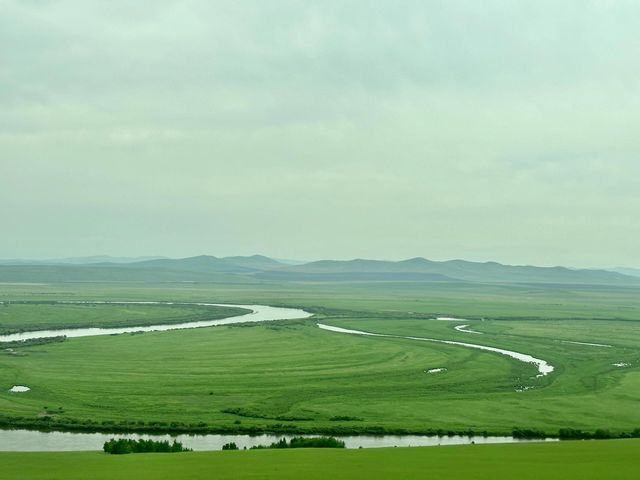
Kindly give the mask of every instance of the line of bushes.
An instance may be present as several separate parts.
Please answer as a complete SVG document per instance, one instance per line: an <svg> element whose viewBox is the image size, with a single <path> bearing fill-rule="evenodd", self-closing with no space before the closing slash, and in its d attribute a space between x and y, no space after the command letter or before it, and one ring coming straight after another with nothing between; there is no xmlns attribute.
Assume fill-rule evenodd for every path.
<svg viewBox="0 0 640 480"><path fill-rule="evenodd" d="M191 451L191 449L185 448L182 443L175 440L171 443L168 441L162 441L139 439L140 440L126 439L112 439L104 443L103 448L104 452L110 454L150 453L173 453Z"/></svg>
<svg viewBox="0 0 640 480"><path fill-rule="evenodd" d="M43 431L95 432L108 433L152 433L159 434L163 433L174 434L186 433L203 434L246 434L250 435L269 434L288 434L297 435L308 434L342 436L351 435L387 435L474 436L507 435L507 432L495 432L467 430L421 429L390 428L373 425L337 425L325 426L301 425L278 423L255 425L234 424L230 425L210 425L204 422L191 423L155 421L139 421L127 420L115 421L107 420L99 422L94 420L63 417L54 411L51 415L37 417L7 416L0 415L0 428L11 429L19 428Z"/></svg>
<svg viewBox="0 0 640 480"><path fill-rule="evenodd" d="M500 431L481 431L469 429L465 430L386 428L381 426L361 424L321 426L286 424L279 423L259 425L210 425L204 422L191 423L154 421L107 421L97 422L93 420L61 417L62 412L54 411L48 415L37 417L12 417L0 415L0 428L9 429L19 428L42 431L53 431L119 433L188 434L245 434L249 435L270 434L315 435L341 436L356 435L417 435L445 437L449 436L475 436L482 437L511 435L519 439L528 439L559 438L563 440L578 439L634 438L640 438L640 427L627 431L613 431L606 429L599 429L592 432L568 428L563 428L556 432L551 432L538 429L517 427L510 432Z"/></svg>
<svg viewBox="0 0 640 480"><path fill-rule="evenodd" d="M542 439L547 438L550 436L544 431L537 429L516 427L512 431L512 436L517 439Z"/></svg>
<svg viewBox="0 0 640 480"><path fill-rule="evenodd" d="M256 449L271 448L275 449L292 448L345 448L345 442L334 437L324 436L320 437L294 437L288 442L284 437L277 442L272 443L268 446L264 446L260 445L251 447L251 449Z"/></svg>
<svg viewBox="0 0 640 480"><path fill-rule="evenodd" d="M541 439L553 437L563 440L574 440L632 438L640 438L640 428L636 428L630 431L612 431L608 429L597 429L594 431L584 431L580 429L566 428L559 429L558 433L554 435L544 431L536 429L515 427L512 432L513 437L519 439Z"/></svg>
<svg viewBox="0 0 640 480"><path fill-rule="evenodd" d="M345 442L332 437L322 436L324 437L294 437L287 441L286 437L268 445L259 445L250 447L251 450L258 449L275 449L298 448L345 448ZM222 450L240 450L235 442L231 442L222 446Z"/></svg>
<svg viewBox="0 0 640 480"><path fill-rule="evenodd" d="M6 342L1 343L2 348L16 348L28 346L42 345L47 344L64 342L68 339L65 335L52 337L29 339ZM7 332L2 331L0 334L4 334L23 333L11 331Z"/></svg>
<svg viewBox="0 0 640 480"><path fill-rule="evenodd" d="M42 431L96 432L109 433L150 433L159 434L163 433L174 434L184 433L205 434L242 434L255 435L268 433L273 434L288 434L297 435L308 434L338 436L357 435L415 435L438 436L493 436L507 435L507 432L496 432L465 430L422 429L389 428L375 425L344 425L318 426L277 423L258 425L245 425L241 424L223 425L210 425L204 422L193 423L154 421L115 421L107 420L99 422L94 420L63 417L53 410L52 415L36 417L10 417L0 416L0 428L14 429L20 428Z"/></svg>
<svg viewBox="0 0 640 480"><path fill-rule="evenodd" d="M562 440L589 439L603 439L626 438L640 438L640 428L635 428L634 430L627 432L612 432L607 429L598 429L593 432L583 431L578 429L566 428L559 429L558 438Z"/></svg>
<svg viewBox="0 0 640 480"><path fill-rule="evenodd" d="M512 432L512 437L520 439L539 439L555 437L561 440L611 439L620 438L640 438L640 428L636 428L630 431L612 431L608 429L597 429L594 431L584 431L580 429L566 428L559 429L558 433L554 435L541 430L526 428L514 428Z"/></svg>

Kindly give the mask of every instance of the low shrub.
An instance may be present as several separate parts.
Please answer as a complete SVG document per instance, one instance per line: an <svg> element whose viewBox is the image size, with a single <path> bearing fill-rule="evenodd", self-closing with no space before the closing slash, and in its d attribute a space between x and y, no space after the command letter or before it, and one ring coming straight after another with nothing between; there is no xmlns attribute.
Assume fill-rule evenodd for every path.
<svg viewBox="0 0 640 480"><path fill-rule="evenodd" d="M103 447L104 453L115 454L146 453L152 452L155 453L171 453L191 451L191 449L186 448L179 442L175 440L172 444L167 441L144 440L144 439L137 440L129 439L112 439L104 443Z"/></svg>
<svg viewBox="0 0 640 480"><path fill-rule="evenodd" d="M345 444L344 442L333 437L294 437L288 442L285 437L267 446L262 445L251 447L251 449L272 449L295 448L345 448Z"/></svg>

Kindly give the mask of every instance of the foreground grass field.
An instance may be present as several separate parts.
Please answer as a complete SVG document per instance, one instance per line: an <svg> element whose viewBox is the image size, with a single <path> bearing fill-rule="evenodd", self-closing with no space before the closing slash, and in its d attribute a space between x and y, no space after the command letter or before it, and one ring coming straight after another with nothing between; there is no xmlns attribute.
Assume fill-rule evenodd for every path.
<svg viewBox="0 0 640 480"><path fill-rule="evenodd" d="M3 480L70 480L91 478L96 480L145 479L280 479L392 479L433 478L489 480L502 479L536 480L543 479L573 480L598 479L619 480L636 479L640 465L640 440L607 440L551 443L544 444L477 445L440 447L349 450L326 450L318 449L183 453L177 454L137 454L118 456L87 452L59 453L0 453L0 475Z"/></svg>
<svg viewBox="0 0 640 480"><path fill-rule="evenodd" d="M640 352L640 324L637 320L638 292L622 289L584 287L558 290L534 286L451 286L347 285L265 285L261 286L173 285L0 285L3 300L140 300L205 301L299 306L317 311L315 319L168 332L71 339L62 343L30 346L0 353L0 411L2 415L41 425L93 425L102 428L199 428L229 431L274 430L341 432L463 430L504 434L516 426L541 429L553 435L563 426L590 431L600 428L621 432L640 427ZM399 338L364 338L324 331L317 328L316 321L380 333L406 335L474 342L524 352L547 360L557 369L548 377L536 378L536 367L493 353ZM438 314L464 316L468 325L482 335L455 331L456 322L428 320ZM28 385L33 390L22 395L7 392L12 385ZM60 306L39 305L40 318ZM87 308L99 318L110 305ZM430 368L446 368L445 373L427 374ZM566 342L589 342L610 345L601 347Z"/></svg>

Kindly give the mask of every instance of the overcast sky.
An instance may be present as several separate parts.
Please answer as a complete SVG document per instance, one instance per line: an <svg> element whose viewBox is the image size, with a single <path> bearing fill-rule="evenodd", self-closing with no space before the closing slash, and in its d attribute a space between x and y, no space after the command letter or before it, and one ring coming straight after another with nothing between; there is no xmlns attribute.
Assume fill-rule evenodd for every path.
<svg viewBox="0 0 640 480"><path fill-rule="evenodd" d="M637 0L463 1L347 1L52 1L0 1L0 258L40 258L99 254L171 256L253 254L305 259L366 257L494 260L510 263L587 266L640 265L640 4Z"/></svg>

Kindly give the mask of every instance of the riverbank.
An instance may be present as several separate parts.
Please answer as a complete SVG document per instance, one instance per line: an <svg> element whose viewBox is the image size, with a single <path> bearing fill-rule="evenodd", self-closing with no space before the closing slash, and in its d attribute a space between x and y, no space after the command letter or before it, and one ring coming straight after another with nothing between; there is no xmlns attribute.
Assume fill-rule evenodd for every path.
<svg viewBox="0 0 640 480"><path fill-rule="evenodd" d="M427 429L415 431L404 429L367 428L357 429L341 426L328 429L316 428L302 429L284 425L279 428L248 428L237 425L228 428L176 426L163 429L152 425L135 428L125 425L86 425L63 428L52 424L26 425L18 428L19 421L12 423L0 419L0 451L67 451L100 450L102 444L112 438L145 439L160 441L170 441L177 440L196 451L220 450L224 444L234 442L241 448L246 448L276 442L283 438L298 436L310 437L321 436L333 436L345 442L347 448L371 448L503 443L516 443L536 441L626 439L640 439L640 428L623 431L612 431L605 429L590 431L562 427L554 433L535 429L515 428L510 432L478 432L470 429L461 431Z"/></svg>
<svg viewBox="0 0 640 480"><path fill-rule="evenodd" d="M187 434L196 435L215 434L238 435L284 434L301 435L392 435L396 436L407 435L438 436L510 436L513 430L500 430L446 429L424 428L417 429L407 428L394 428L367 424L361 425L350 425L340 424L325 427L280 423L264 425L244 425L240 423L229 425L210 425L203 422L198 423L168 422L119 422L111 421L95 422L88 420L60 419L55 417L55 410L51 416L41 416L34 418L0 416L0 432L10 430L23 430L41 432L98 433L164 434L173 435ZM538 433L532 436L522 436L522 438L544 438L547 434L539 430L525 430Z"/></svg>

